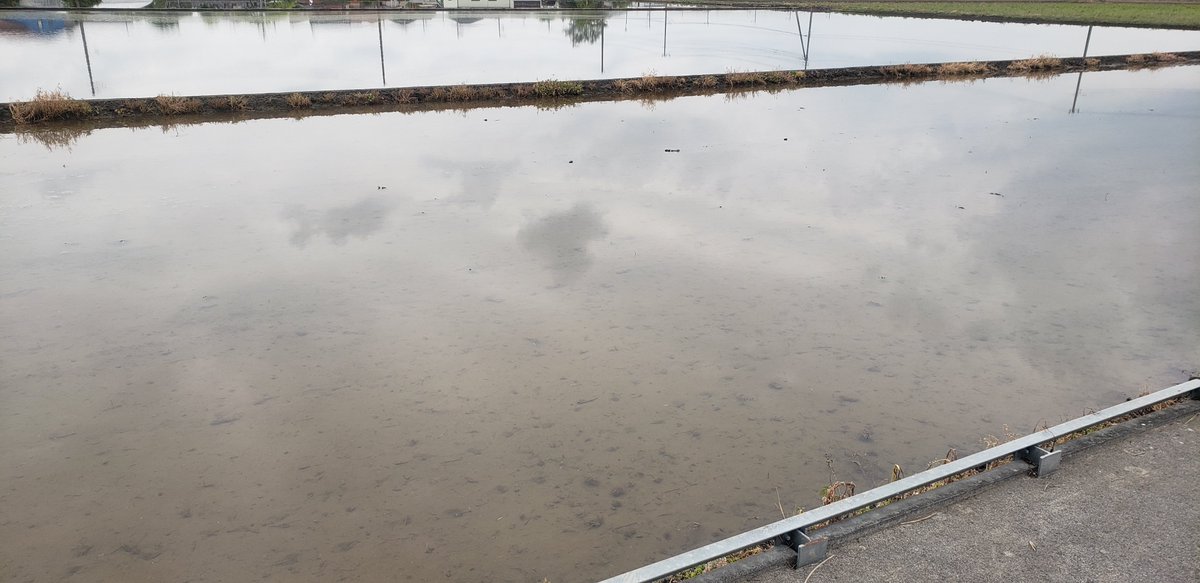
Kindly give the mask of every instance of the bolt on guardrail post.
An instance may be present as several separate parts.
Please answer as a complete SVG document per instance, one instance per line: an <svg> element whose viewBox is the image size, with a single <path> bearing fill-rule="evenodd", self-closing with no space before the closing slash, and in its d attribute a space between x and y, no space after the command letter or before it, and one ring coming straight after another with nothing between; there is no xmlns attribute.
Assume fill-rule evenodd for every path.
<svg viewBox="0 0 1200 583"><path fill-rule="evenodd" d="M1040 478L1047 477L1057 469L1062 456L1061 450L1049 451L1039 446L1032 446L1017 453L1017 456L1034 466L1036 476Z"/></svg>
<svg viewBox="0 0 1200 583"><path fill-rule="evenodd" d="M780 535L780 543L787 546L797 553L794 568L798 569L803 566L821 561L826 558L828 550L828 539L823 537L819 538L813 538L808 536L802 528Z"/></svg>

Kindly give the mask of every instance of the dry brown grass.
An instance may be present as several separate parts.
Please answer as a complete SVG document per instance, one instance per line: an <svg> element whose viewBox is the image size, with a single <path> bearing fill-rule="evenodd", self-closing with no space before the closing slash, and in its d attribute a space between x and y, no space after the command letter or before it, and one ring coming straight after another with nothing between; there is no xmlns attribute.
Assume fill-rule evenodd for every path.
<svg viewBox="0 0 1200 583"><path fill-rule="evenodd" d="M413 91L405 89L400 90L396 90L389 93L389 95L392 101L398 104L407 104L416 102L417 100Z"/></svg>
<svg viewBox="0 0 1200 583"><path fill-rule="evenodd" d="M1090 69L1099 67L1101 63L1100 59L1094 58L1086 58L1084 61L1084 66Z"/></svg>
<svg viewBox="0 0 1200 583"><path fill-rule="evenodd" d="M1011 73L1015 73L1024 77L1035 80L1045 80L1056 76L1065 66L1061 59L1045 55L1032 58L1012 62L1007 66L1007 71Z"/></svg>
<svg viewBox="0 0 1200 583"><path fill-rule="evenodd" d="M659 583L679 583L690 580L701 575L766 551L774 546L772 543L764 543L734 553L697 566L664 579Z"/></svg>
<svg viewBox="0 0 1200 583"><path fill-rule="evenodd" d="M707 75L694 80L693 84L696 86L706 88L712 88L718 86L718 80L715 76Z"/></svg>
<svg viewBox="0 0 1200 583"><path fill-rule="evenodd" d="M854 495L856 487L855 482L845 481L835 481L824 488L821 494L821 499L822 505L828 505Z"/></svg>
<svg viewBox="0 0 1200 583"><path fill-rule="evenodd" d="M653 91L667 89L674 87L677 83L677 79L669 77L658 76L652 71L643 75L638 81L642 89L646 91Z"/></svg>
<svg viewBox="0 0 1200 583"><path fill-rule="evenodd" d="M766 85L767 81L766 77L763 73L753 72L740 72L731 70L726 73L724 77L727 86L732 87L742 87L760 85Z"/></svg>
<svg viewBox="0 0 1200 583"><path fill-rule="evenodd" d="M1062 59L1046 55L1042 55L1028 59L1020 60L1011 62L1007 67L1009 71L1021 73L1031 73L1053 71L1063 68L1063 63Z"/></svg>
<svg viewBox="0 0 1200 583"><path fill-rule="evenodd" d="M427 96L427 101L436 102L462 102L475 100L480 98L480 92L475 88L465 85L458 85L447 88L445 87L438 87L433 89Z"/></svg>
<svg viewBox="0 0 1200 583"><path fill-rule="evenodd" d="M1186 60L1183 56L1173 53L1168 53L1156 52L1151 54L1152 58L1157 62L1167 63L1178 62Z"/></svg>
<svg viewBox="0 0 1200 583"><path fill-rule="evenodd" d="M475 88L465 85L457 85L450 88L448 94L451 101L456 101L460 102L465 101L470 101L478 98L478 93Z"/></svg>
<svg viewBox="0 0 1200 583"><path fill-rule="evenodd" d="M890 66L881 67L877 70L882 74L891 77L926 77L931 76L934 72L934 68L928 65L918 64L902 64Z"/></svg>
<svg viewBox="0 0 1200 583"><path fill-rule="evenodd" d="M970 76L985 75L993 71L988 64L980 62L960 62L958 63L948 63L937 66L936 73L939 76Z"/></svg>
<svg viewBox="0 0 1200 583"><path fill-rule="evenodd" d="M160 113L167 115L174 115L195 113L203 108L203 104L199 99L187 97L171 95L159 95L153 99Z"/></svg>
<svg viewBox="0 0 1200 583"><path fill-rule="evenodd" d="M1186 60L1182 56L1172 53L1168 53L1154 52L1156 53L1130 55L1125 59L1127 64L1131 65L1134 68L1150 68L1168 65L1172 63Z"/></svg>
<svg viewBox="0 0 1200 583"><path fill-rule="evenodd" d="M638 87L636 80L630 79L621 79L613 81L613 87L620 92L627 93L636 91Z"/></svg>
<svg viewBox="0 0 1200 583"><path fill-rule="evenodd" d="M627 93L659 91L673 87L679 82L676 78L657 76L652 70L635 79L622 79L614 81L613 85L618 91Z"/></svg>
<svg viewBox="0 0 1200 583"><path fill-rule="evenodd" d="M285 101L289 107L294 109L307 108L312 107L312 102L311 98L303 94L297 93L293 93L285 96Z"/></svg>
<svg viewBox="0 0 1200 583"><path fill-rule="evenodd" d="M39 89L36 93L34 99L30 101L9 103L9 108L13 121L18 124L25 124L56 120L79 118L89 115L92 111L91 105L86 101L74 99L61 90L47 91Z"/></svg>
<svg viewBox="0 0 1200 583"><path fill-rule="evenodd" d="M781 71L764 72L763 76L766 83L771 84L785 84L794 82L796 78L793 73Z"/></svg>

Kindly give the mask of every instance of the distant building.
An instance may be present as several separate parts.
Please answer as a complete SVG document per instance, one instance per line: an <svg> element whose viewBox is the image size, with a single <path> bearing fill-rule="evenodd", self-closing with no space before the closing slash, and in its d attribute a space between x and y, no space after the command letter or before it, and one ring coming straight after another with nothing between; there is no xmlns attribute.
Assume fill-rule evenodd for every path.
<svg viewBox="0 0 1200 583"><path fill-rule="evenodd" d="M49 36L68 33L72 31L76 24L54 14L48 14L43 17L33 18L0 18L0 34L29 35L36 35Z"/></svg>

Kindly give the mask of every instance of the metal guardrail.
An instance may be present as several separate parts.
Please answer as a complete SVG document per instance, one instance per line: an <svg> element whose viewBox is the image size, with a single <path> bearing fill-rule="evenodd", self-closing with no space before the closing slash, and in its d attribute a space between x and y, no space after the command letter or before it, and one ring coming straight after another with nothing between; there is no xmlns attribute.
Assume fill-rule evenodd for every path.
<svg viewBox="0 0 1200 583"><path fill-rule="evenodd" d="M1200 398L1200 378L1188 381L1031 434L841 500L683 553L605 580L600 583L645 583L659 580L684 570L769 540L777 538L797 551L797 566L823 559L828 541L820 538L811 538L805 534L805 528L850 513L932 483L981 466L1009 455L1014 455L1034 465L1039 476L1045 476L1057 467L1062 451L1046 451L1040 445L1138 410L1190 393Z"/></svg>

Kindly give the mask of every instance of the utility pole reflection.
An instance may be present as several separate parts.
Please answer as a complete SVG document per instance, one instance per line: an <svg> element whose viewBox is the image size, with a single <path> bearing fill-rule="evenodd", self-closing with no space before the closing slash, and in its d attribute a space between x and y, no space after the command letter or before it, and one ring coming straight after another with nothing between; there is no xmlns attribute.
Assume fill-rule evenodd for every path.
<svg viewBox="0 0 1200 583"><path fill-rule="evenodd" d="M663 12L664 17L663 40L663 57L667 57L667 22L668 10L664 9Z"/></svg>
<svg viewBox="0 0 1200 583"><path fill-rule="evenodd" d="M90 53L86 37L85 24L81 19L80 23L79 21L82 41L85 52L85 60L87 68L92 97L96 97L96 92L94 84L92 69L90 62Z"/></svg>
<svg viewBox="0 0 1200 583"><path fill-rule="evenodd" d="M809 58L809 48L811 44L811 33L813 13L809 11L808 28L807 36L801 28L801 24L799 16L799 11L795 11L795 15L798 33L801 41L802 54L804 63L804 70L808 70Z"/></svg>
<svg viewBox="0 0 1200 583"><path fill-rule="evenodd" d="M1077 102L1080 90L1083 73L1085 71L1081 70L1078 76L1073 100L1071 108L1069 112L1072 114L1077 113ZM1084 66L1086 69L1086 63L1087 53L1093 28L1091 25L1088 29L1084 47L1082 59L1085 61Z"/></svg>
<svg viewBox="0 0 1200 583"><path fill-rule="evenodd" d="M386 76L386 70L384 58L381 15L377 17L377 21L379 44L382 82L382 86L387 87Z"/></svg>

